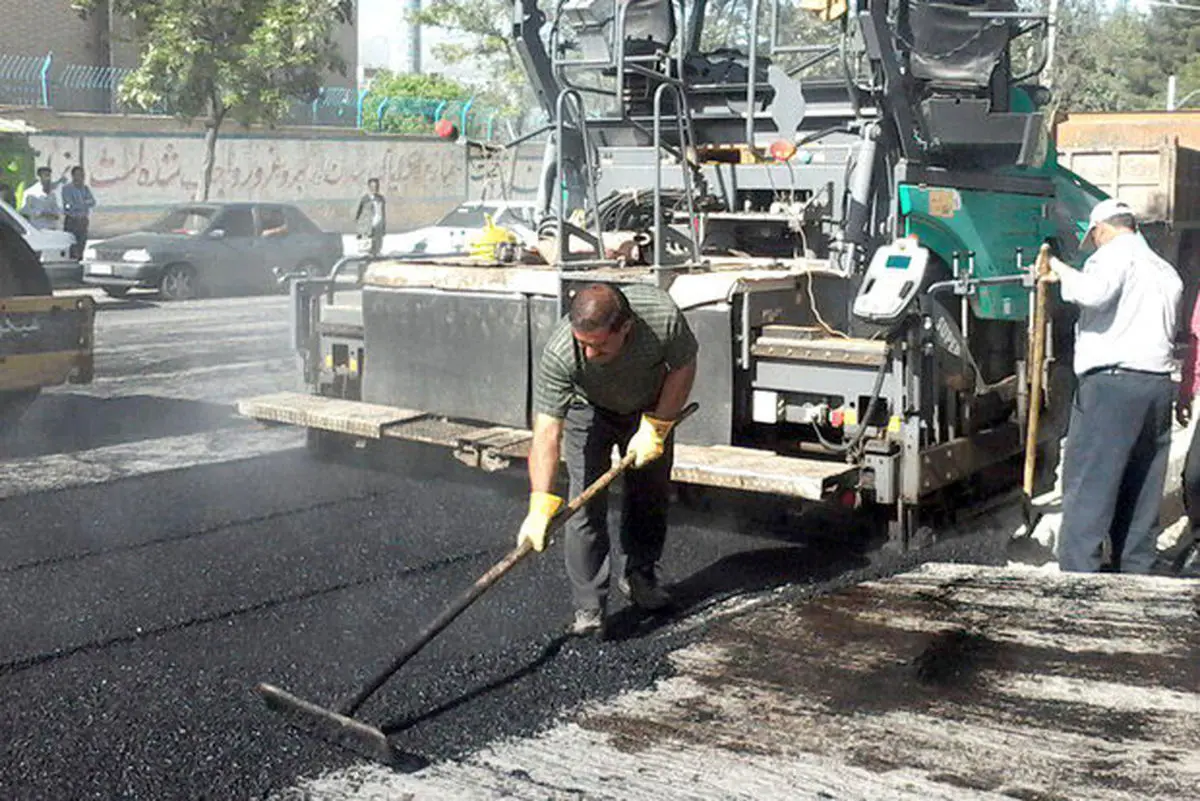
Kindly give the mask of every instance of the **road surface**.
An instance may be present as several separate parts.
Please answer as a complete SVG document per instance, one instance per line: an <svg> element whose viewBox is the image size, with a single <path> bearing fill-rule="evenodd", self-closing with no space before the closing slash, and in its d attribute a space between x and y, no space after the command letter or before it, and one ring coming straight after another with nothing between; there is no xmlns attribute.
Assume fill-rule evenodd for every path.
<svg viewBox="0 0 1200 801"><path fill-rule="evenodd" d="M407 471L375 472L348 465L320 465L307 457L299 431L262 428L231 414L236 398L299 387L287 337L286 297L218 299L172 304L136 297L123 301L99 300L95 383L45 392L31 408L20 433L0 450L0 627L0 797L17 799L250 798L285 790L299 779L353 763L353 757L305 741L261 708L250 688L266 679L315 699L333 702L380 665L447 600L507 551L524 508L520 477L477 476L442 453L410 457ZM571 612L556 551L522 566L423 654L365 710L376 721L402 727L413 752L432 759L464 754L500 736L533 731L561 709L629 687L648 685L661 672L670 630L628 614L618 617L616 643L568 642L559 635ZM699 607L735 590L836 576L856 558L830 559L826 548L761 532L746 537L694 516L674 530L664 566L688 604Z"/></svg>
<svg viewBox="0 0 1200 801"><path fill-rule="evenodd" d="M507 551L524 509L524 484L519 474L484 476L439 453L408 449L384 471L367 469L354 459L327 465L310 460L299 431L261 428L231 414L236 398L299 387L287 341L287 299L269 296L161 304L152 299L99 300L95 383L46 392L34 405L20 433L0 446L0 799L54 799L406 798L493 797L520 787L519 798L622 797L622 740L610 713L595 713L605 745L587 739L577 761L597 760L588 785L572 786L570 764L538 778L538 757L561 745L560 728L583 708L629 702L676 686L688 655L703 654L712 630L733 638L729 614L763 598L793 603L898 570L906 563L872 561L863 532L839 517L760 514L751 519L678 508L663 565L683 608L674 618L645 618L614 602L613 637L605 642L562 637L570 611L560 557L555 550L527 561L461 618L362 709L363 717L389 730L418 774L379 773L350 754L300 736L263 708L251 688L264 679L321 703L335 703L386 662L446 602ZM945 544L921 559L1003 562L1005 537L984 531ZM732 773L706 797L755 798L754 782ZM1065 792L1020 797L1080 798ZM636 742L645 747L647 726L638 727Z"/></svg>

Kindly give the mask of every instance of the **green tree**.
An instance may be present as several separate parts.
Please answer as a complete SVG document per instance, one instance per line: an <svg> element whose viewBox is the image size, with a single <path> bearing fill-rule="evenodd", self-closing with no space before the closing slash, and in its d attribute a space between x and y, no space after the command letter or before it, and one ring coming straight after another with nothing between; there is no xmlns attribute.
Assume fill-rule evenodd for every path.
<svg viewBox="0 0 1200 801"><path fill-rule="evenodd" d="M1165 108L1168 75L1179 75L1180 98L1193 88L1200 88L1200 13L1186 8L1173 9L1155 5L1145 12L1123 2L1111 8L1105 0L1062 0L1059 11L1059 37L1053 68L1054 90L1058 107L1066 111L1127 111Z"/></svg>
<svg viewBox="0 0 1200 801"><path fill-rule="evenodd" d="M1103 111L1144 109L1146 102L1136 87L1141 57L1147 47L1144 18L1128 9L1109 11L1105 0L1066 0L1059 7L1057 44L1053 62L1050 66L1056 106L1060 111Z"/></svg>
<svg viewBox="0 0 1200 801"><path fill-rule="evenodd" d="M447 65L469 65L477 68L476 73L485 77L478 81L478 96L489 105L513 111L528 103L531 94L512 36L512 0L434 0L429 5L412 16L412 21L425 26L440 28L454 34L454 40L435 44L432 51Z"/></svg>
<svg viewBox="0 0 1200 801"><path fill-rule="evenodd" d="M133 20L140 54L139 66L122 81L119 92L122 101L141 109L165 108L185 120L203 119L205 127L205 152L195 198L208 199L218 133L226 118L246 124L278 122L296 99L313 100L328 72L346 70L335 36L340 25L353 22L353 0L110 0L111 10ZM73 0L73 7L86 12L96 8L102 0Z"/></svg>
<svg viewBox="0 0 1200 801"><path fill-rule="evenodd" d="M1151 88L1154 108L1166 108L1167 76L1174 74L1178 79L1177 99L1182 99L1193 91L1200 90L1200 5L1188 2L1185 7L1174 9L1157 4L1150 8L1147 23L1148 36L1155 46L1148 52L1148 61L1154 72L1154 78ZM1187 103L1188 107L1200 107L1200 91Z"/></svg>
<svg viewBox="0 0 1200 801"><path fill-rule="evenodd" d="M458 101L458 106L473 96L474 91L460 82L435 74L394 73L383 69L374 76L363 100L363 116L365 121L379 130L395 133L430 133L436 120L435 115L439 109L446 110L442 103Z"/></svg>

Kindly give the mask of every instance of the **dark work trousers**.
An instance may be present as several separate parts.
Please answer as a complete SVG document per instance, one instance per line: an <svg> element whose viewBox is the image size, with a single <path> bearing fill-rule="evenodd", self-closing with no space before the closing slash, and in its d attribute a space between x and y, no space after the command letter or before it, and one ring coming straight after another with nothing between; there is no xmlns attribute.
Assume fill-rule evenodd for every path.
<svg viewBox="0 0 1200 801"><path fill-rule="evenodd" d="M1189 518L1189 528L1180 541L1179 552L1200 542L1200 422L1194 428L1188 452L1186 456L1183 474L1183 492L1185 508Z"/></svg>
<svg viewBox="0 0 1200 801"><path fill-rule="evenodd" d="M1159 513L1168 460L1171 434L1174 387L1169 376L1107 369L1080 377L1071 414L1064 457L1063 521L1059 537L1059 565L1063 571L1092 572L1100 570L1104 537L1110 537L1114 565L1124 573L1148 573L1156 560Z"/></svg>
<svg viewBox="0 0 1200 801"><path fill-rule="evenodd" d="M666 532L670 474L673 457L673 441L669 438L664 455L640 469L630 469L625 473L620 533L617 545L617 556L624 559L625 573L653 570L662 553ZM640 413L617 414L586 405L573 405L568 409L564 424L564 445L571 497L575 497L610 468L614 444L623 452L640 423ZM564 548L566 566L576 609L603 609L608 590L611 568L608 522L608 492L600 494L566 524Z"/></svg>
<svg viewBox="0 0 1200 801"><path fill-rule="evenodd" d="M67 215L64 219L64 231L73 234L75 238L75 242L70 251L71 258L77 260L81 259L87 241L89 224L88 216Z"/></svg>

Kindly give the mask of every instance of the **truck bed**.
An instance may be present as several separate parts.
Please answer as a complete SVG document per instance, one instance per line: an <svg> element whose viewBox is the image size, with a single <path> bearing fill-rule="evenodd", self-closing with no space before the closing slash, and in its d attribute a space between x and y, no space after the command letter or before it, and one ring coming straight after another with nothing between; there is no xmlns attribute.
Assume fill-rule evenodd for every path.
<svg viewBox="0 0 1200 801"><path fill-rule="evenodd" d="M1051 574L1036 569L929 564L922 569L810 599L770 597L681 625L704 626L701 638L670 656L672 675L652 688L579 709L537 737L502 743L457 763L440 763L408 776L362 767L305 783L308 799L334 799L352 785L358 793L409 799L574 798L658 801L662 799L953 799L1130 801L1195 798L1200 781L1200 581L1151 577Z"/></svg>

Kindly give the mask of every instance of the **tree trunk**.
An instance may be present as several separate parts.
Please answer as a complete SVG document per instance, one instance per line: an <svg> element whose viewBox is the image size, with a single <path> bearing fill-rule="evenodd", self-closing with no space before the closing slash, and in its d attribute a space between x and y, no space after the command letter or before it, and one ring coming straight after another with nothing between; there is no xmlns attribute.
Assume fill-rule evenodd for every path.
<svg viewBox="0 0 1200 801"><path fill-rule="evenodd" d="M210 115L205 124L204 154L201 177L196 189L195 200L201 202L208 201L213 168L215 163L215 150L219 129L226 112L225 108L220 108L214 99L210 104Z"/></svg>

